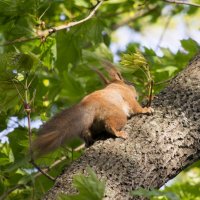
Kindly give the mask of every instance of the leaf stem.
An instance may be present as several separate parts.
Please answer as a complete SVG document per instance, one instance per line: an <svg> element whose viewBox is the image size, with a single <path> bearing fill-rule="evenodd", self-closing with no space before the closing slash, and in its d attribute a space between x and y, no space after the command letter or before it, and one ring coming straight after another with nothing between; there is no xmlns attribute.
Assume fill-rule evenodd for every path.
<svg viewBox="0 0 200 200"><path fill-rule="evenodd" d="M48 178L53 181L55 181L55 178L54 178L45 172L35 163L33 155L32 142L32 138L31 121L31 105L30 105L32 101L30 102L29 103L29 98L28 91L33 79L32 79L30 83L28 85L28 74L26 74L25 84L23 85L25 90L25 99L23 99L23 98L13 80L13 83L23 103L24 109L27 115L28 123L28 132L29 146L30 162L36 169Z"/></svg>
<svg viewBox="0 0 200 200"><path fill-rule="evenodd" d="M153 92L153 88L154 82L152 79L149 84L149 97L147 107L150 107L151 105L153 94L152 96Z"/></svg>

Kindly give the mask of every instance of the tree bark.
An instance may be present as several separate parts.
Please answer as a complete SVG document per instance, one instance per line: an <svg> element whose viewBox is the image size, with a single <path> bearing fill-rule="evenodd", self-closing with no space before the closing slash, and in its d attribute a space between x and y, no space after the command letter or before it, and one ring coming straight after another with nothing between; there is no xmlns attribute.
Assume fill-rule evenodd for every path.
<svg viewBox="0 0 200 200"><path fill-rule="evenodd" d="M119 138L113 139L108 139L104 141L99 141L86 150L80 159L76 160L72 165L65 169L64 173L58 178L53 188L45 195L44 199L52 200L56 199L56 195L61 192L73 194L74 190L71 185L73 176L78 173L86 174L86 169L88 165L95 171L99 179L106 181L105 200L122 200L131 199L129 192L139 187L150 188L159 188L169 180L178 174L182 170L196 161L200 158L200 54L193 59L186 69L179 73L161 93L153 101L152 106L155 110L154 114L150 116L144 115L133 116L129 121L124 129L129 135L129 139L125 140Z"/></svg>

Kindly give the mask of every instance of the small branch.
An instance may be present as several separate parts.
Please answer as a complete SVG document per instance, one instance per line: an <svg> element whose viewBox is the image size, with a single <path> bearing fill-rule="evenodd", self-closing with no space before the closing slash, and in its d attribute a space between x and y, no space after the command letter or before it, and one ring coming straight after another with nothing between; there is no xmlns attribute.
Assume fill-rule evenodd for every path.
<svg viewBox="0 0 200 200"><path fill-rule="evenodd" d="M184 1L172 0L164 0L165 2L178 4L187 5L191 6L200 7L200 4L197 4Z"/></svg>
<svg viewBox="0 0 200 200"><path fill-rule="evenodd" d="M30 105L27 103L25 103L24 106L25 110L27 114L28 120L28 129L29 143L29 147L30 159L30 163L40 172L48 178L53 181L55 181L55 178L54 178L42 170L35 162L33 157L32 142L32 138L31 123L30 115L31 111Z"/></svg>
<svg viewBox="0 0 200 200"><path fill-rule="evenodd" d="M34 178L36 178L45 172L45 173L51 170L51 169L59 164L67 158L68 157L64 156L62 157L58 160L54 162L51 166L47 168L42 170L43 171L42 173L41 171L37 170L40 171L34 175Z"/></svg>
<svg viewBox="0 0 200 200"><path fill-rule="evenodd" d="M48 174L47 174L45 170L43 170L35 163L33 159L31 160L30 161L30 162L38 171L49 179L54 182L55 180L55 178L54 178Z"/></svg>
<svg viewBox="0 0 200 200"><path fill-rule="evenodd" d="M112 28L114 30L118 29L120 27L128 24L140 18L153 11L157 8L158 8L157 4L156 6L151 6L147 9L136 12L135 15L129 18L124 20L119 23L114 25Z"/></svg>
<svg viewBox="0 0 200 200"><path fill-rule="evenodd" d="M37 36L32 38L26 38L22 37L17 39L13 41L7 42L3 44L0 45L1 46L6 46L11 45L17 43L21 43L34 40L39 39L44 42L48 36L49 36L54 33L58 31L72 27L82 23L89 20L91 18L92 18L98 9L102 4L105 1L103 0L99 1L98 1L96 5L92 11L90 12L88 16L79 21L71 22L67 23L69 24L62 25L48 29L44 30L37 30L36 32Z"/></svg>
<svg viewBox="0 0 200 200"><path fill-rule="evenodd" d="M27 114L28 120L28 128L29 144L29 148L30 158L30 162L40 173L44 175L48 178L53 181L55 181L55 178L54 178L42 170L35 162L33 157L32 142L32 138L31 123L30 115L31 111L30 105L27 103L25 103L24 106L25 110Z"/></svg>
<svg viewBox="0 0 200 200"><path fill-rule="evenodd" d="M30 116L31 112L31 108L28 96L28 90L33 80L33 78L29 84L28 83L28 74L25 81L24 90L25 88L25 99L23 98L13 80L13 83L18 93L18 94L21 99L23 103L24 108L27 115L28 121L28 130L29 146L30 162L35 168L48 178L53 181L55 181L55 179L48 174L44 172L43 171L34 161L33 155L32 144L32 139L31 122L31 118Z"/></svg>
<svg viewBox="0 0 200 200"><path fill-rule="evenodd" d="M47 172L59 164L67 158L68 157L64 156L62 157L58 160L53 163L52 165L47 168L43 170L43 172ZM83 144L74 149L74 152L77 152L85 148L85 144ZM42 174L43 173L39 172L35 174L34 178L36 178Z"/></svg>
<svg viewBox="0 0 200 200"><path fill-rule="evenodd" d="M54 33L61 30L69 28L73 26L75 26L84 22L88 20L93 17L93 16L96 12L98 9L102 4L104 0L100 0L102 1L98 1L98 2L94 8L87 17L79 21L73 22L71 22L65 25L62 25L48 29L43 31L41 30L38 31L37 34L39 38L46 38L53 33Z"/></svg>
<svg viewBox="0 0 200 200"><path fill-rule="evenodd" d="M2 200L6 199L7 196L17 189L22 188L20 187L24 187L24 185L20 184L18 185L16 185L8 190L4 193L2 194L4 195L0 196L0 200Z"/></svg>
<svg viewBox="0 0 200 200"><path fill-rule="evenodd" d="M167 20L163 30L161 34L157 44L155 48L155 52L157 52L160 48L160 44L161 44L165 34L167 30L171 20L172 16L170 15Z"/></svg>
<svg viewBox="0 0 200 200"><path fill-rule="evenodd" d="M152 79L149 84L149 97L147 107L150 107L151 106L152 98L153 88L154 82Z"/></svg>
<svg viewBox="0 0 200 200"><path fill-rule="evenodd" d="M30 114L31 110L30 106L27 104L24 105L24 106L27 113L28 123L28 131L29 145L29 152L32 160L33 155L32 146L32 138L31 123Z"/></svg>
<svg viewBox="0 0 200 200"><path fill-rule="evenodd" d="M37 36L36 37L30 38L26 38L22 37L14 40L12 41L8 41L2 44L0 44L0 46L7 46L18 43L22 43L35 40L40 38Z"/></svg>
<svg viewBox="0 0 200 200"><path fill-rule="evenodd" d="M39 169L36 163L35 165L35 162L32 161L31 165L32 163L38 170L38 171L34 176L34 178L36 178L42 174L46 173L50 170L55 167L62 162L68 157L64 156L62 157L58 160L54 162L51 166L41 171L40 167ZM9 189L4 193L2 194L4 195L0 196L0 200L1 200L5 199L8 195L17 189L21 187L25 187L24 186L23 184L21 184L14 186L15 187ZM83 149L86 146L83 144L74 149L75 152L77 152ZM49 176L49 178L55 179L53 177Z"/></svg>
<svg viewBox="0 0 200 200"><path fill-rule="evenodd" d="M154 85L159 85L168 83L173 79L171 78L163 81L162 81L154 83Z"/></svg>
<svg viewBox="0 0 200 200"><path fill-rule="evenodd" d="M12 79L12 81L13 83L20 98L23 103L24 101L24 100L16 85Z"/></svg>

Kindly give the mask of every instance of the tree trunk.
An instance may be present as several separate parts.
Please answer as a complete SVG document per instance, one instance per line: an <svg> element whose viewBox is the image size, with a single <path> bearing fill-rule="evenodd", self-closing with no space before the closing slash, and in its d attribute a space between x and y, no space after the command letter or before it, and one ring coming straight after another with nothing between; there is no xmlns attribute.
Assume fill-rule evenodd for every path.
<svg viewBox="0 0 200 200"><path fill-rule="evenodd" d="M168 87L163 90L153 101L152 106L155 111L152 116L142 115L134 116L128 123L124 129L129 133L129 139L125 140L117 138L103 141L99 141L85 151L81 158L75 161L70 167L66 168L64 172L57 180L53 188L48 192L44 198L49 200L56 199L56 195L61 192L70 193L74 192L71 186L73 175L80 173L86 173L87 166L93 168L99 178L106 181L105 200L123 200L130 199L129 192L139 187L150 188L159 188L169 180L175 176L186 167L196 161L200 158L200 54L193 59L193 60L186 69L182 71L179 75L172 80Z"/></svg>

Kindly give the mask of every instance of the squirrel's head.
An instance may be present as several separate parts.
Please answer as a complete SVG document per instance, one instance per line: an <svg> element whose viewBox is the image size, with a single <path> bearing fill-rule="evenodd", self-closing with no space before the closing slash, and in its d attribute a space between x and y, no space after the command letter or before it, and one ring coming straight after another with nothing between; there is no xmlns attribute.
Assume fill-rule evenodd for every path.
<svg viewBox="0 0 200 200"><path fill-rule="evenodd" d="M138 95L135 88L133 83L123 79L123 78L121 74L117 68L111 63L108 61L104 61L105 68L109 75L110 80L106 83L108 84L117 83L115 84L123 85L123 87L127 88L134 96L135 99L138 100Z"/></svg>

